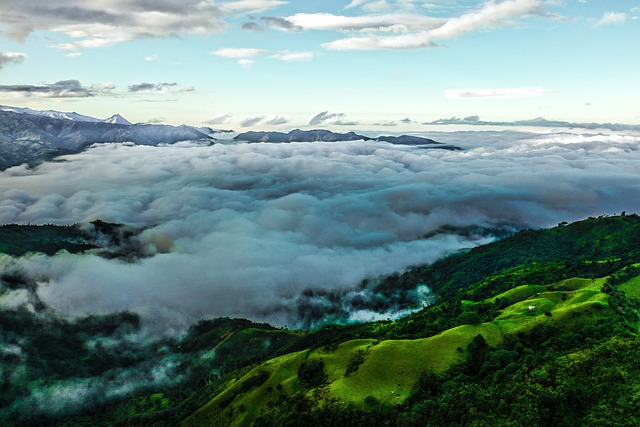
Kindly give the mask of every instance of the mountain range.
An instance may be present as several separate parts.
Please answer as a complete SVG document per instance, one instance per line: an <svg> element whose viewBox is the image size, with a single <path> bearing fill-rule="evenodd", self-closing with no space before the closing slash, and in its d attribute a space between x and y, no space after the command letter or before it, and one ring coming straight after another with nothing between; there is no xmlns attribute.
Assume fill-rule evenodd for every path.
<svg viewBox="0 0 640 427"><path fill-rule="evenodd" d="M202 141L212 144L219 140L213 137L234 132L229 131L183 125L179 126L159 124L133 124L119 114L115 114L106 119L100 119L73 112L64 112L5 106L0 106L0 171L23 163L31 167L61 155L78 153L96 143L127 142L142 145L172 144L183 141ZM396 136L381 136L374 138L350 132L346 133L337 133L327 130L302 130L296 129L287 133L279 132L259 132L255 131L240 133L231 140L229 135L224 138L228 141L251 143L263 142L276 143L303 142L373 141L435 149L459 150L459 147L443 144L427 138L406 135Z"/></svg>
<svg viewBox="0 0 640 427"><path fill-rule="evenodd" d="M32 166L61 155L77 153L96 143L117 142L131 142L142 145L170 144L188 140L203 140L212 141L211 136L193 127L143 124L132 124L119 115L114 115L104 121L75 113L63 113L52 111L41 111L8 107L0 107L0 170L25 163Z"/></svg>
<svg viewBox="0 0 640 427"><path fill-rule="evenodd" d="M311 142L322 141L326 142L349 141L368 141L387 142L393 144L406 145L410 145L451 150L459 150L459 147L443 144L427 138L407 135L395 136L381 136L373 138L358 134L354 132L342 133L337 133L327 130L304 130L296 129L287 133L279 132L252 131L242 133L234 137L234 140L239 141L257 143L278 143L301 142Z"/></svg>

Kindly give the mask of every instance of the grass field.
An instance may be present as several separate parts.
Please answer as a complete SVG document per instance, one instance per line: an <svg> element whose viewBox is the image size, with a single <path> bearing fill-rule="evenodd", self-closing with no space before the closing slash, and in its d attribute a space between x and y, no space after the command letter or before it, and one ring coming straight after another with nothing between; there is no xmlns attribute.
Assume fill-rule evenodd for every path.
<svg viewBox="0 0 640 427"><path fill-rule="evenodd" d="M606 314L608 296L600 290L606 278L596 279L572 278L548 285L522 285L486 300L482 303L494 303L499 297L517 301L503 309L492 321L474 325L462 325L428 338L409 340L383 340L362 339L347 341L337 346L293 353L270 360L258 366L237 381L186 420L182 426L217 425L241 426L250 423L261 411L296 393L304 392L310 396L315 392L320 403L325 399L335 399L339 402L361 405L369 396L384 404L399 404L408 397L421 374L425 372L444 372L453 365L464 361L467 356L466 347L480 333L491 347L500 347L504 336L528 330L539 324L550 323L558 324L587 316L601 316ZM298 369L303 362L320 359L324 362L324 372L327 376L327 385L317 390L306 390L298 378ZM261 372L268 372L268 380L247 390L242 385ZM347 376L348 365L359 355L360 359L357 368ZM640 278L636 278L623 285L637 290ZM478 303L463 301L463 309Z"/></svg>
<svg viewBox="0 0 640 427"><path fill-rule="evenodd" d="M619 285L617 289L624 291L627 295L627 296L640 299L640 276L637 276Z"/></svg>

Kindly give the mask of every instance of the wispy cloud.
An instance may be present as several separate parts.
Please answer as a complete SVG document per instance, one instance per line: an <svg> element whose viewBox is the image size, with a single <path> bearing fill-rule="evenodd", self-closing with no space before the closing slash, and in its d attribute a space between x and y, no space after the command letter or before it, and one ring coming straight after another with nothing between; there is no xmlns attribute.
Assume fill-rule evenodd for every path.
<svg viewBox="0 0 640 427"><path fill-rule="evenodd" d="M519 88L488 88L466 89L449 89L444 91L444 97L451 99L478 98L498 98L511 99L535 97L540 96L546 93L550 93L554 91L536 87L523 87Z"/></svg>
<svg viewBox="0 0 640 427"><path fill-rule="evenodd" d="M342 122L346 118L346 114L342 113L329 113L329 111L324 111L319 113L309 120L309 125L313 126L328 123Z"/></svg>
<svg viewBox="0 0 640 427"><path fill-rule="evenodd" d="M241 121L240 124L241 127L248 127L253 126L262 122L265 118L265 116L251 116L253 117L248 117Z"/></svg>
<svg viewBox="0 0 640 427"><path fill-rule="evenodd" d="M372 124L376 126L392 127L397 126L397 123L394 121L381 121L383 122L377 122Z"/></svg>
<svg viewBox="0 0 640 427"><path fill-rule="evenodd" d="M287 62L304 61L308 61L313 59L315 55L313 52L303 51L299 52L295 52L283 51L284 52L279 52L269 56L271 58L276 59Z"/></svg>
<svg viewBox="0 0 640 427"><path fill-rule="evenodd" d="M0 51L0 70L6 66L12 64L18 64L22 62L26 59L27 55L25 53L17 52L12 52L11 51L4 53Z"/></svg>
<svg viewBox="0 0 640 427"><path fill-rule="evenodd" d="M231 114L227 113L226 113L215 117L205 122L207 124L213 125L224 124L229 123L232 116Z"/></svg>
<svg viewBox="0 0 640 427"><path fill-rule="evenodd" d="M344 8L347 9L361 8L363 10L370 12L378 12L386 10L403 10L401 9L413 10L418 6L427 8L434 7L436 2L426 2L418 0L353 0Z"/></svg>
<svg viewBox="0 0 640 427"><path fill-rule="evenodd" d="M268 52L268 51L262 49L250 48L224 48L209 52L214 55L226 58L238 59L243 58L250 58Z"/></svg>
<svg viewBox="0 0 640 427"><path fill-rule="evenodd" d="M156 54L152 54L145 57L144 60L148 62L152 62L157 60L157 56Z"/></svg>
<svg viewBox="0 0 640 427"><path fill-rule="evenodd" d="M538 117L533 119L510 121L493 121L481 120L477 114L463 118L457 117L444 118L429 122L421 123L425 125L463 125L486 126L542 127L551 128L586 129L605 129L615 131L640 131L640 125L633 125L614 123L580 123L546 119L542 117Z"/></svg>
<svg viewBox="0 0 640 427"><path fill-rule="evenodd" d="M598 20L595 23L596 26L603 26L617 24L626 22L627 17L625 13L605 12L603 16Z"/></svg>
<svg viewBox="0 0 640 427"><path fill-rule="evenodd" d="M98 95L110 94L113 87L107 87L103 85L89 86L84 86L77 80L63 80L51 84L31 85L0 85L0 92L10 94L20 97L59 98L81 98L92 97Z"/></svg>
<svg viewBox="0 0 640 427"><path fill-rule="evenodd" d="M275 59L286 62L291 62L308 61L313 59L315 55L315 52L305 51L300 51L296 52L288 51L275 51L253 48L224 48L209 52L213 55L225 58L238 59L237 64L245 66L250 66L255 62L254 58L261 56L267 56L268 58Z"/></svg>
<svg viewBox="0 0 640 427"><path fill-rule="evenodd" d="M238 0L236 1L229 1L220 3L219 6L222 11L226 13L256 13L279 7L288 4L288 1L272 0Z"/></svg>
<svg viewBox="0 0 640 427"><path fill-rule="evenodd" d="M399 32L411 30L430 28L436 28L444 24L446 19L429 17L413 14L390 14L355 16L349 16L337 15L326 13L300 13L288 17L284 19L296 28L307 30L338 31L345 32L373 31L382 32Z"/></svg>
<svg viewBox="0 0 640 427"><path fill-rule="evenodd" d="M542 2L538 0L508 0L502 2L488 1L479 9L465 13L459 16L447 19L440 25L434 28L402 35L386 36L374 34L361 37L349 37L322 44L326 49L343 51L360 50L391 50L414 49L437 46L436 42L461 36L471 32L496 28L510 24L516 19L542 13Z"/></svg>
<svg viewBox="0 0 640 427"><path fill-rule="evenodd" d="M283 116L276 115L270 119L266 120L265 123L267 125L280 125L289 123L289 119Z"/></svg>
<svg viewBox="0 0 640 427"><path fill-rule="evenodd" d="M144 82L140 83L134 84L128 87L128 92L161 92L166 91L169 89L175 88L179 85L175 82L171 83L155 83Z"/></svg>

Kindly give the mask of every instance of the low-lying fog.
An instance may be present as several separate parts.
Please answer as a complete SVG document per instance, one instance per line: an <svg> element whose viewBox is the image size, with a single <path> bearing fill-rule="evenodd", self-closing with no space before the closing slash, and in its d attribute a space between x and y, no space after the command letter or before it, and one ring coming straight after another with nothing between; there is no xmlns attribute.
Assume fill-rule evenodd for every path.
<svg viewBox="0 0 640 427"><path fill-rule="evenodd" d="M186 144L158 147L104 144L35 168L15 167L0 174L0 223L67 224L100 220L147 227L140 237L150 257L131 262L86 255L29 256L18 259L0 256L0 264L25 271L38 280L41 300L66 315L131 310L141 314L149 326L165 331L178 331L203 316L243 317L293 327L302 324L300 311L290 308L304 300L303 290L354 290L362 280L404 270L410 266L433 261L444 254L491 240L483 235L438 234L427 239L423 236L444 225L517 229L549 226L590 216L636 211L640 205L640 137L608 134L485 132L428 134L436 140L461 146L463 151L430 150L372 142L264 144L219 144L210 147ZM364 320L390 313L354 313L352 317ZM15 298L5 297L1 304L20 304Z"/></svg>

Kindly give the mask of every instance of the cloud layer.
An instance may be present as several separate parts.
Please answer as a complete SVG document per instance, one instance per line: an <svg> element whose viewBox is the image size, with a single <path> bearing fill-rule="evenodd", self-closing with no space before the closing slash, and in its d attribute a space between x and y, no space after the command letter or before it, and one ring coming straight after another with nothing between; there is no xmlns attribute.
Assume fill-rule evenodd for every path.
<svg viewBox="0 0 640 427"><path fill-rule="evenodd" d="M363 50L395 50L423 48L436 46L438 41L459 37L471 32L490 29L512 24L514 20L542 13L542 2L538 0L507 0L500 2L490 1L486 2L479 8L448 19L431 21L433 28L424 28L420 31L412 31L399 35L381 35L375 34L359 37L347 37L323 44L326 49L342 51ZM294 20L294 24L301 25Z"/></svg>
<svg viewBox="0 0 640 427"><path fill-rule="evenodd" d="M0 221L7 223L70 223L97 219L147 227L140 239L153 257L130 263L87 255L36 256L15 261L37 278L41 299L68 316L128 309L141 313L148 325L161 325L162 330L180 329L203 316L240 316L294 326L303 321L289 309L305 290L334 291L353 289L364 279L400 271L411 265L432 261L443 254L484 241L481 237L447 234L423 237L443 225L517 228L546 226L602 213L633 212L640 203L640 184L637 179L640 137L609 134L587 135L564 133L542 135L500 132L430 134L425 136L467 148L463 151L426 150L373 142L344 143L220 144L209 147L185 144L163 147L104 145L33 170L18 166L2 173L4 191L0 193Z"/></svg>
<svg viewBox="0 0 640 427"><path fill-rule="evenodd" d="M50 0L45 3L37 0L5 0L0 5L0 21L8 26L10 30L4 34L21 42L35 30L49 30L64 33L75 40L57 47L66 50L107 46L126 41L143 38L193 34L205 35L221 31L224 25L221 19L223 12L211 2L199 0L187 0L178 2L137 0L100 0L89 2L78 0Z"/></svg>

